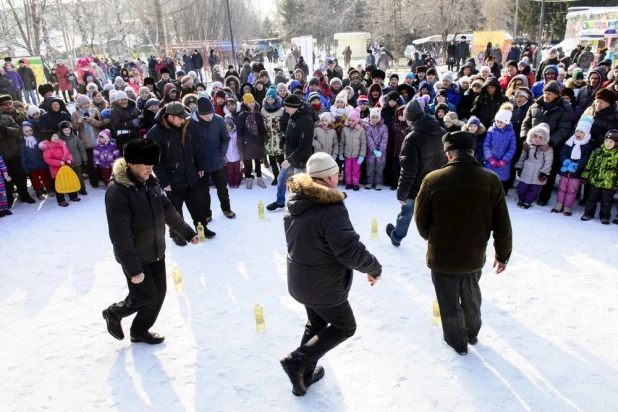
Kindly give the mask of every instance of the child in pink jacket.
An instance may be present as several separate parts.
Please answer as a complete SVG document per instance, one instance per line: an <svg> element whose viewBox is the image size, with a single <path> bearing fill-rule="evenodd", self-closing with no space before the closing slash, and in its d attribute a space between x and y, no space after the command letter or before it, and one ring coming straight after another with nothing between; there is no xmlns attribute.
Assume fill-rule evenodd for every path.
<svg viewBox="0 0 618 412"><path fill-rule="evenodd" d="M69 205L65 200L64 194L58 193L56 186L56 177L61 167L65 165L71 166L73 163L73 159L70 150L60 138L57 132L50 130L44 130L43 135L46 140L39 143L39 147L43 152L44 161L49 165L52 179L52 184L56 193L56 198L59 206L66 207ZM77 192L68 194L71 201L80 201L81 199L77 196Z"/></svg>

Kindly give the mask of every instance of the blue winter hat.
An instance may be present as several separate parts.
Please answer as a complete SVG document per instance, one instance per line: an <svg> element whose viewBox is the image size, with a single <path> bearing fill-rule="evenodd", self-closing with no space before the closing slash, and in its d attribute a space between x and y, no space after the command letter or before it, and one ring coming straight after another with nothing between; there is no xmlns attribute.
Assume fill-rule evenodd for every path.
<svg viewBox="0 0 618 412"><path fill-rule="evenodd" d="M411 72L410 72L405 75L405 79L409 79L413 80L414 78L414 74Z"/></svg>
<svg viewBox="0 0 618 412"><path fill-rule="evenodd" d="M300 88L302 91L303 86L301 82L296 80L294 80L290 82L289 87L290 92L293 92L296 88Z"/></svg>
<svg viewBox="0 0 618 412"><path fill-rule="evenodd" d="M182 76L186 75L185 71L181 70L180 70L178 71L177 72L177 76Z"/></svg>
<svg viewBox="0 0 618 412"><path fill-rule="evenodd" d="M273 85L271 85L268 89L266 93L266 98L270 97L276 100L278 96L276 87Z"/></svg>
<svg viewBox="0 0 618 412"><path fill-rule="evenodd" d="M111 118L111 110L107 109L104 109L101 113L102 118L112 119Z"/></svg>
<svg viewBox="0 0 618 412"><path fill-rule="evenodd" d="M467 124L468 128L471 124L475 124L479 129L481 124L480 121L477 117L473 116L471 116L467 122Z"/></svg>

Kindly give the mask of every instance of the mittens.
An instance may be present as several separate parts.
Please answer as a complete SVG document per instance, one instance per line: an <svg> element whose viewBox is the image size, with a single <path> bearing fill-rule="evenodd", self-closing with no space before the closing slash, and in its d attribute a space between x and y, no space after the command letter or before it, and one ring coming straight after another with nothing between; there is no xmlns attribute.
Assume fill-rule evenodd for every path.
<svg viewBox="0 0 618 412"><path fill-rule="evenodd" d="M547 179L547 174L543 173L540 173L538 177L539 181L541 182L545 182Z"/></svg>
<svg viewBox="0 0 618 412"><path fill-rule="evenodd" d="M382 152L378 150L373 150L373 155L374 153L375 157L380 158L382 156Z"/></svg>
<svg viewBox="0 0 618 412"><path fill-rule="evenodd" d="M12 180L10 176L9 177L8 173L4 173L4 180L8 182L11 182Z"/></svg>
<svg viewBox="0 0 618 412"><path fill-rule="evenodd" d="M340 161L344 161L344 156L343 155L339 155L339 159Z"/></svg>
<svg viewBox="0 0 618 412"><path fill-rule="evenodd" d="M577 171L578 167L578 163L575 162L571 162L568 167L568 171L572 173L575 173Z"/></svg>
<svg viewBox="0 0 618 412"><path fill-rule="evenodd" d="M357 162L359 165L362 164L365 158L362 156L360 156L357 161Z"/></svg>
<svg viewBox="0 0 618 412"><path fill-rule="evenodd" d="M336 160L337 158L337 154L332 154L333 159Z"/></svg>
<svg viewBox="0 0 618 412"><path fill-rule="evenodd" d="M135 127L140 127L141 123L141 119L137 118L136 118L132 120L132 125Z"/></svg>
<svg viewBox="0 0 618 412"><path fill-rule="evenodd" d="M499 167L504 167L509 163L505 160L500 160L498 163Z"/></svg>
<svg viewBox="0 0 618 412"><path fill-rule="evenodd" d="M73 161L69 159L70 160L66 160L66 164L70 166L71 165L73 164Z"/></svg>
<svg viewBox="0 0 618 412"><path fill-rule="evenodd" d="M562 166L560 169L561 172L564 173L565 173L569 171L569 167L565 166Z"/></svg>
<svg viewBox="0 0 618 412"><path fill-rule="evenodd" d="M488 159L488 161L492 167L497 168L498 166L498 161L492 157L493 158Z"/></svg>
<svg viewBox="0 0 618 412"><path fill-rule="evenodd" d="M563 166L567 167L573 162L570 159L566 159L565 161L564 159Z"/></svg>

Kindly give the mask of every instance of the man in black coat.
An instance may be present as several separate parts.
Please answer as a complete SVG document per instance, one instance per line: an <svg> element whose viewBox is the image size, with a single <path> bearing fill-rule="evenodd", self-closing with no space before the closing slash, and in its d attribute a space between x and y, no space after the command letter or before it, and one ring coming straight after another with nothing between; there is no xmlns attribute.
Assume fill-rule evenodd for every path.
<svg viewBox="0 0 618 412"><path fill-rule="evenodd" d="M460 355L466 355L468 343L476 345L481 324L481 291L479 285L482 269L485 264L488 240L493 232L495 255L493 264L498 275L505 270L512 251L512 228L502 185L497 175L486 169L473 157L476 137L473 133L461 131L445 134L442 139L444 151L448 153L449 162L440 169L431 173L424 179L418 195L415 210L415 220L418 231L422 238L428 241L426 261L430 269L440 311L444 340Z"/></svg>
<svg viewBox="0 0 618 412"><path fill-rule="evenodd" d="M191 57L193 61L193 65L194 69L198 74L200 78L200 82L203 82L202 71L203 65L204 63L203 58L201 54L197 49L194 49L193 54Z"/></svg>
<svg viewBox="0 0 618 412"><path fill-rule="evenodd" d="M542 151L554 150L554 158L552 168L545 185L542 188L538 196L537 204L544 207L549 201L557 175L561 169L560 156L560 152L564 144L572 132L573 112L571 105L564 100L560 94L560 85L555 81L550 81L545 86L543 90L543 96L531 105L521 126L520 138L525 139L530 129L541 123L545 123L549 125L550 129L550 140L549 145L540 147Z"/></svg>
<svg viewBox="0 0 618 412"><path fill-rule="evenodd" d="M216 188L222 212L227 218L232 219L236 217L235 213L231 210L229 194L227 187L227 165L226 156L230 141L230 137L223 118L215 114L212 102L207 97L203 96L197 99L197 109L193 111L187 131L196 144L200 146L202 154L198 185L200 187L202 208L208 222L212 220L210 188L209 181L211 177Z"/></svg>
<svg viewBox="0 0 618 412"><path fill-rule="evenodd" d="M470 55L470 51L466 36L461 36L460 42L457 45L456 55L457 59L457 71L461 70L460 69L460 64L463 64L465 61Z"/></svg>
<svg viewBox="0 0 618 412"><path fill-rule="evenodd" d="M184 239L196 245L199 241L198 236L177 212L171 202L163 193L156 178L152 175L153 167L159 163L160 147L149 139L135 139L125 145L123 158L118 159L114 164L112 181L105 192L105 200L109 231L116 259L121 265L128 284L129 294L123 301L113 304L103 311L109 333L118 340L125 339L120 320L137 312L130 329L131 341L157 344L165 341L163 336L149 331L156 321L165 298L166 290L165 245L165 224Z"/></svg>
<svg viewBox="0 0 618 412"><path fill-rule="evenodd" d="M324 368L316 366L319 359L336 346L355 334L356 326L353 312L348 301L348 295L353 281L353 270L368 274L367 279L372 286L380 279L382 268L379 262L366 248L353 228L344 202L345 194L337 190L339 167L333 158L325 153L316 153L307 161L307 173L296 174L289 181L290 194L284 218L284 225L288 251L287 266L288 288L290 295L305 307L308 319L300 346L280 361L293 386L293 393L298 396L306 394L306 388L324 376Z"/></svg>
<svg viewBox="0 0 618 412"><path fill-rule="evenodd" d="M302 100L296 95L289 95L284 101L285 110L290 119L287 122L285 140L285 155L286 159L282 162L277 185L277 196L276 201L267 206L268 211L272 211L285 206L285 202L286 184L289 177L296 173L305 172L306 164L312 153L312 149L314 122L312 115L314 112L313 108L306 102Z"/></svg>
<svg viewBox="0 0 618 412"><path fill-rule="evenodd" d="M183 216L183 205L185 201L195 228L200 221L204 226L205 236L211 239L215 234L206 228L207 218L202 212L200 200L200 191L197 184L198 173L204 174L201 168L202 162L202 152L200 144L193 139L187 131L188 123L186 119L190 116L180 102L172 102L160 109L153 120L157 123L147 132L147 137L159 145L161 152L160 162L154 166L154 171L161 187L172 204L180 215ZM187 243L184 238L170 229L170 236L177 245L185 247Z"/></svg>
<svg viewBox="0 0 618 412"><path fill-rule="evenodd" d="M26 66L26 62L22 59L23 60L19 60L19 67L17 71L22 78L24 83L25 91L24 96L27 104L31 104L38 105L37 88L37 83L35 74L31 68Z"/></svg>
<svg viewBox="0 0 618 412"><path fill-rule="evenodd" d="M401 205L401 211L397 217L396 226L390 223L386 226L386 231L394 246L400 246L401 241L406 237L413 215L416 197L420 188L422 181L427 174L443 166L447 161L440 138L446 133L434 116L430 114L425 114L424 100L414 99L406 105L404 112L405 119L410 127L408 135L404 139L399 159L401 168L397 191L397 198Z"/></svg>

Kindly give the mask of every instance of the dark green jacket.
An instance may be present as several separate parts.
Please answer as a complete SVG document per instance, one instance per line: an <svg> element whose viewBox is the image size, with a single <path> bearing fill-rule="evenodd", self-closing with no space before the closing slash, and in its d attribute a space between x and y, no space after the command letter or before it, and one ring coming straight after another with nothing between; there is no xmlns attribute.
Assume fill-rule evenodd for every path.
<svg viewBox="0 0 618 412"><path fill-rule="evenodd" d="M459 275L469 274L478 271L484 266L487 243L493 230L496 259L503 263L508 263L512 250L512 232L509 214L501 182L496 174L486 169L471 156L463 155L450 161L440 169L428 174L422 184L416 200L414 215L419 234L428 241L427 264L430 269L446 274Z"/></svg>
<svg viewBox="0 0 618 412"><path fill-rule="evenodd" d="M586 179L591 184L599 188L610 189L614 189L618 188L618 149L607 150L604 146L594 150L588 162L582 175L582 179Z"/></svg>

